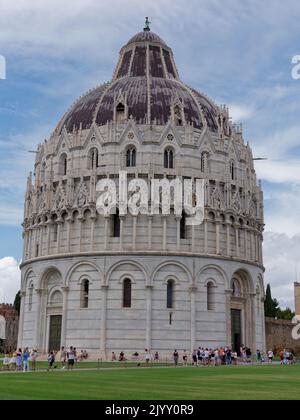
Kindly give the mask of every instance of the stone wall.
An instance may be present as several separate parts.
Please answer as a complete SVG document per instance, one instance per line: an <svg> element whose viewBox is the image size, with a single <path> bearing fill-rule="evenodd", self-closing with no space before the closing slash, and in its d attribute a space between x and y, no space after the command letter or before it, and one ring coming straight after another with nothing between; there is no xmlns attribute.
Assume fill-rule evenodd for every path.
<svg viewBox="0 0 300 420"><path fill-rule="evenodd" d="M296 355L300 356L300 340L294 340L292 337L292 331L294 327L291 321L281 320L276 320L272 318L266 318L266 337L267 349L270 350L272 349L277 354L285 348L293 351Z"/></svg>
<svg viewBox="0 0 300 420"><path fill-rule="evenodd" d="M15 350L17 346L18 332L19 318L18 314L13 305L4 304L0 304L0 315L4 317L6 322L5 340L2 340L0 344L3 348L0 348L0 352L9 350L7 351Z"/></svg>

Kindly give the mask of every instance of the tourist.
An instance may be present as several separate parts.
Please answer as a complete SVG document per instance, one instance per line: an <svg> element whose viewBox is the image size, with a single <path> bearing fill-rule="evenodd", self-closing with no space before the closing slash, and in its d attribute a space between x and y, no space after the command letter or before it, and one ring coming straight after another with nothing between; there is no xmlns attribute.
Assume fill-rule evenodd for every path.
<svg viewBox="0 0 300 420"><path fill-rule="evenodd" d="M232 361L234 366L237 366L238 362L238 354L235 350L233 353L232 351Z"/></svg>
<svg viewBox="0 0 300 420"><path fill-rule="evenodd" d="M20 348L17 352L16 361L16 370L18 371L22 370L22 351Z"/></svg>
<svg viewBox="0 0 300 420"><path fill-rule="evenodd" d="M251 363L252 357L252 353L250 348L246 348L246 353L247 363Z"/></svg>
<svg viewBox="0 0 300 420"><path fill-rule="evenodd" d="M31 368L32 371L35 371L36 369L36 363L38 355L38 353L36 349L33 349L30 354Z"/></svg>
<svg viewBox="0 0 300 420"><path fill-rule="evenodd" d="M49 372L50 370L54 371L55 355L53 351L49 353L48 356L47 361L48 359L48 367L47 371Z"/></svg>
<svg viewBox="0 0 300 420"><path fill-rule="evenodd" d="M75 354L75 349L71 346L68 352L67 353L68 369L69 370L73 370L74 368L75 360L76 352Z"/></svg>
<svg viewBox="0 0 300 420"><path fill-rule="evenodd" d="M258 349L256 353L256 357L257 363L261 363L262 360L261 351Z"/></svg>
<svg viewBox="0 0 300 420"><path fill-rule="evenodd" d="M25 348L22 353L22 358L23 370L24 374L26 372L28 372L29 368L28 362L29 358L29 352L28 348Z"/></svg>
<svg viewBox="0 0 300 420"><path fill-rule="evenodd" d="M179 354L177 350L175 350L173 354L173 358L175 365L176 368L178 366Z"/></svg>
<svg viewBox="0 0 300 420"><path fill-rule="evenodd" d="M199 367L202 363L202 350L199 346L197 353L197 364Z"/></svg>
<svg viewBox="0 0 300 420"><path fill-rule="evenodd" d="M159 354L156 350L154 357L154 361L157 363L159 363L160 360L159 355Z"/></svg>
<svg viewBox="0 0 300 420"><path fill-rule="evenodd" d="M11 361L9 353L6 353L4 359L3 358L2 370L10 370L10 361Z"/></svg>
<svg viewBox="0 0 300 420"><path fill-rule="evenodd" d="M67 353L64 346L61 349L60 353L60 357L61 369L63 369L64 370L66 365L67 357Z"/></svg>
<svg viewBox="0 0 300 420"><path fill-rule="evenodd" d="M117 358L115 352L112 352L112 360L111 358L112 362L113 362L117 361Z"/></svg>
<svg viewBox="0 0 300 420"><path fill-rule="evenodd" d="M149 366L149 364L151 360L151 355L150 351L147 350L149 349L145 349L145 353L144 358L145 358L146 366Z"/></svg>
<svg viewBox="0 0 300 420"><path fill-rule="evenodd" d="M17 352L15 352L14 351L13 356L10 361L10 370L14 371L15 369L16 371L16 366Z"/></svg>
<svg viewBox="0 0 300 420"><path fill-rule="evenodd" d="M188 358L186 350L184 350L183 355L183 364L186 368L188 364Z"/></svg>
<svg viewBox="0 0 300 420"><path fill-rule="evenodd" d="M125 362L126 360L124 352L122 352L124 351L120 352L119 358L119 362Z"/></svg>
<svg viewBox="0 0 300 420"><path fill-rule="evenodd" d="M193 367L197 367L198 365L198 361L197 352L195 349L192 354L192 365Z"/></svg>

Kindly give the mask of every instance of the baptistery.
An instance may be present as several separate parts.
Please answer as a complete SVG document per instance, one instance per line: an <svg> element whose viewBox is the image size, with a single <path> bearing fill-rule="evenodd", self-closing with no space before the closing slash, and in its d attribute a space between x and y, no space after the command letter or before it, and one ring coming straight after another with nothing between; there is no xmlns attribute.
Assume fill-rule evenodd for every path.
<svg viewBox="0 0 300 420"><path fill-rule="evenodd" d="M130 39L122 49L111 81L92 89L80 97L63 116L49 138L37 147L34 172L28 176L23 227L24 251L22 265L21 304L19 347L35 347L42 353L70 346L86 350L91 356L108 358L112 352L124 352L129 358L134 352L142 353L146 348L167 356L176 349L190 351L199 347L229 346L237 350L243 345L255 349L265 350L263 259L262 246L264 225L262 189L256 178L253 155L250 146L244 142L242 125L233 123L226 105L218 105L204 94L186 85L180 78L172 50L146 23L144 30ZM150 184L154 180L202 180L204 184L204 221L200 224L189 224L189 214L175 212L171 201L170 214L121 214L117 207L114 214L102 214L97 209L97 186L100 180L116 181L117 189L121 171L127 173L127 182L137 178Z"/></svg>

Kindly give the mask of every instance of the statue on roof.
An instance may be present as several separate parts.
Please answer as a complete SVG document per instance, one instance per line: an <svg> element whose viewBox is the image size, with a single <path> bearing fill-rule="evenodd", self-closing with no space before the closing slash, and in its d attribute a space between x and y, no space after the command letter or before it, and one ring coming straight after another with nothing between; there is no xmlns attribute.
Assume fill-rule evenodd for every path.
<svg viewBox="0 0 300 420"><path fill-rule="evenodd" d="M148 17L146 17L145 20L145 24L144 31L149 31L151 30L150 27L151 22L150 21Z"/></svg>

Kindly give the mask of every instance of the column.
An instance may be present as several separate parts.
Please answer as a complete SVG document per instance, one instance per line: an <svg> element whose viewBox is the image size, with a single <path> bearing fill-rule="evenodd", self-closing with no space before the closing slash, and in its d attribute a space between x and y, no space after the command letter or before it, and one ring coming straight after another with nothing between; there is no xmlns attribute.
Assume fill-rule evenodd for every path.
<svg viewBox="0 0 300 420"><path fill-rule="evenodd" d="M95 230L96 216L91 216L91 224L90 241L90 252L93 252L94 250L94 242Z"/></svg>
<svg viewBox="0 0 300 420"><path fill-rule="evenodd" d="M193 352L196 348L197 347L196 344L196 299L197 287L193 285L190 289L191 305L191 352Z"/></svg>
<svg viewBox="0 0 300 420"><path fill-rule="evenodd" d="M109 235L109 226L110 216L108 215L105 216L105 220L104 237L104 249L106 250L108 249Z"/></svg>
<svg viewBox="0 0 300 420"><path fill-rule="evenodd" d="M236 245L236 257L239 258L240 256L240 252L239 235L239 229L238 225L235 225L234 229L235 229Z"/></svg>
<svg viewBox="0 0 300 420"><path fill-rule="evenodd" d="M80 217L78 217L79 223L79 252L82 252L83 233L83 217L78 216Z"/></svg>
<svg viewBox="0 0 300 420"><path fill-rule="evenodd" d="M101 304L102 302L101 319L101 324L100 343L100 349L101 357L106 358L106 334L107 314L107 301L108 289L108 285L102 285L101 289L102 293L102 297Z"/></svg>
<svg viewBox="0 0 300 420"><path fill-rule="evenodd" d="M60 252L61 237L62 225L62 221L57 221L58 228L57 233L57 239L56 250L56 254L59 254Z"/></svg>
<svg viewBox="0 0 300 420"><path fill-rule="evenodd" d="M163 221L163 241L162 248L163 246L163 251L165 251L167 247L167 217L166 215L162 215Z"/></svg>
<svg viewBox="0 0 300 420"><path fill-rule="evenodd" d="M123 250L124 234L124 226L125 218L124 216L120 216L120 233L119 250L121 251Z"/></svg>
<svg viewBox="0 0 300 420"><path fill-rule="evenodd" d="M231 300L232 290L225 290L226 298L226 321L227 339L227 346L231 347L232 345L232 341L231 322Z"/></svg>
<svg viewBox="0 0 300 420"><path fill-rule="evenodd" d="M180 251L181 239L180 225L181 223L181 217L177 216L175 218L177 226L177 249L178 253Z"/></svg>
<svg viewBox="0 0 300 420"><path fill-rule="evenodd" d="M252 351L252 353L254 356L257 348L256 341L256 309L255 311L256 303L256 295L255 293L251 293L249 294L250 300L250 318L247 323L247 327L252 333L250 344Z"/></svg>
<svg viewBox="0 0 300 420"><path fill-rule="evenodd" d="M22 291L24 292L21 292L21 298L20 317L19 321L18 340L18 348L23 348L23 336L24 330L23 332L24 324L24 320L25 304L26 292Z"/></svg>
<svg viewBox="0 0 300 420"><path fill-rule="evenodd" d="M136 246L137 232L137 216L133 215L135 216L132 216L133 220L133 232L132 243L132 247L133 251L136 250Z"/></svg>
<svg viewBox="0 0 300 420"><path fill-rule="evenodd" d="M244 259L248 260L248 240L247 229L248 228L244 227L244 255Z"/></svg>
<svg viewBox="0 0 300 420"><path fill-rule="evenodd" d="M191 226L192 240L191 244L192 252L194 252L195 248L195 229L196 229L195 225L193 225Z"/></svg>
<svg viewBox="0 0 300 420"><path fill-rule="evenodd" d="M153 286L151 285L146 285L146 348L151 350L152 346L152 294Z"/></svg>
<svg viewBox="0 0 300 420"><path fill-rule="evenodd" d="M62 322L61 341L61 345L65 347L66 347L66 341L67 323L68 303L68 297L69 287L66 286L62 288L63 292L63 307Z"/></svg>
<svg viewBox="0 0 300 420"><path fill-rule="evenodd" d="M230 257L231 255L231 239L230 232L231 224L229 223L228 222L226 227L227 241L227 256Z"/></svg>
<svg viewBox="0 0 300 420"><path fill-rule="evenodd" d="M41 327L41 311L42 301L44 289L36 289L37 299L36 319L35 332L35 345L37 350L41 350L41 337L42 331L43 329Z"/></svg>
<svg viewBox="0 0 300 420"><path fill-rule="evenodd" d="M72 220L71 218L67 218L66 220L67 224L67 241L66 252L69 253L71 252L71 232Z"/></svg>
<svg viewBox="0 0 300 420"><path fill-rule="evenodd" d="M208 254L208 224L207 220L204 220L204 253L207 254Z"/></svg>
<svg viewBox="0 0 300 420"><path fill-rule="evenodd" d="M148 217L148 250L152 250L152 225L153 217L154 216L150 215Z"/></svg>
<svg viewBox="0 0 300 420"><path fill-rule="evenodd" d="M52 223L53 222L49 221L45 224L47 224L47 231L46 248L46 255L50 255L50 247L51 233L51 229Z"/></svg>
<svg viewBox="0 0 300 420"><path fill-rule="evenodd" d="M220 222L217 221L216 224L216 254L219 255L220 255Z"/></svg>

